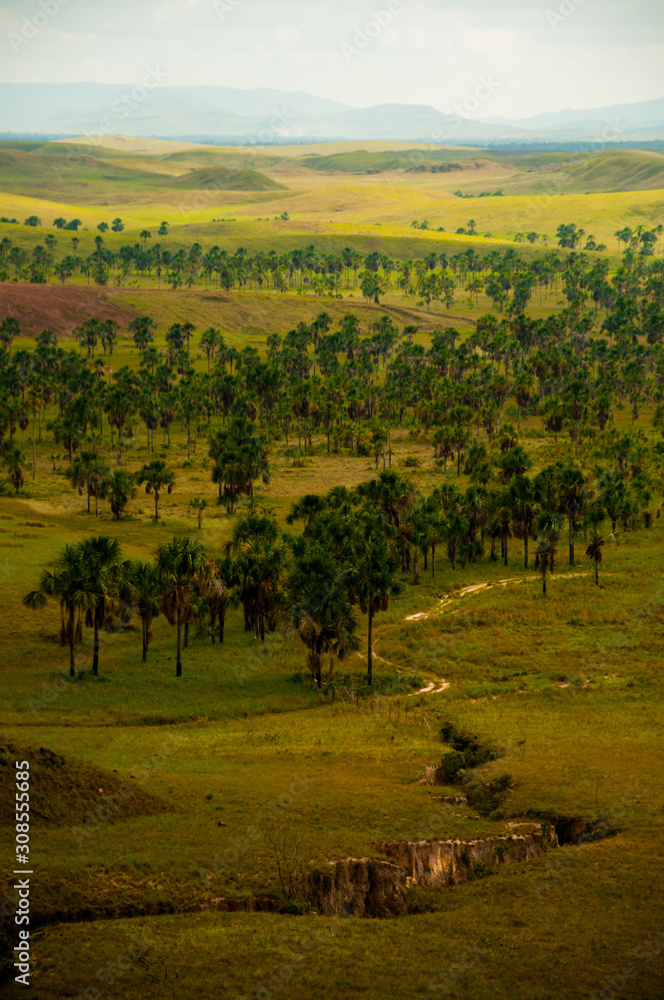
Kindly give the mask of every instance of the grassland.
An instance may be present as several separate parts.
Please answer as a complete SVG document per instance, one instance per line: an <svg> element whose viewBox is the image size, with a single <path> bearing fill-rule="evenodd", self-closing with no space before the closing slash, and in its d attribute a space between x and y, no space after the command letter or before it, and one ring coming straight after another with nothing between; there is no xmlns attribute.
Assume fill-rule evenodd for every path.
<svg viewBox="0 0 664 1000"><path fill-rule="evenodd" d="M92 678L90 633L77 650L79 678L69 683L56 606L35 616L20 601L65 542L105 533L117 536L128 558L149 558L164 539L199 532L188 508L194 496L210 499L199 537L219 555L236 521L214 505L205 426L189 462L185 433L176 420L170 446L156 444L178 478L155 526L149 497L138 497L123 520L114 522L105 503L96 519L66 479L67 459L44 430L34 474L19 495L0 496L0 639L4 653L0 673L2 742L63 755L76 791L76 806L66 818L52 814L47 767L33 791L40 810L33 827L35 917L33 991L41 999L87 996L89 1000L288 997L567 1000L603 994L624 1000L661 1000L664 886L660 862L664 829L664 690L662 682L664 520L620 537L606 549L598 588L583 554L572 569L560 562L544 600L538 573L523 570L519 543L511 542L508 567L486 561L454 570L442 559L435 580L425 573L375 619L377 697L357 707L318 693L307 678L302 643L278 629L262 647L243 629L241 612L231 608L223 647L193 633L181 681L174 676L175 634L163 617L156 620L149 660L143 665L136 622L102 635L100 678ZM114 169L138 169L141 177L102 181L75 201L75 179L67 178L50 203L0 179L0 213L79 216L91 230L78 235L91 248L96 222L122 215L126 233L105 236L110 246L134 241L141 227L184 213L166 241L290 248L317 240L421 256L428 245L490 246L499 242L410 229L411 218L428 217L449 229L473 216L504 239L527 224L536 203L529 191L480 201L455 199L446 186L474 185L471 173L354 175L313 170L303 162L313 152L335 155L349 150L274 150L266 154L196 150L133 143L131 150L102 149ZM456 889L413 892L408 916L380 921L215 911L212 899L265 897L279 886L273 856L264 841L248 836L266 805L281 800L285 824L301 835L307 859L319 867L334 857L379 855L377 845L388 838L471 838L504 831L511 819L533 813L602 819L615 835L497 870ZM13 348L32 350L34 334L47 324L66 339L87 308L116 310L123 322L143 313L155 317L158 349L173 321L220 326L229 344L264 349L269 332L284 333L326 308L335 323L352 311L365 331L386 311L398 325L417 324L416 344L428 346L432 330L446 324L468 331L489 301L427 311L391 292L379 308L356 299L161 291L153 287L97 290L0 285L0 315L19 314L26 334ZM499 748L501 757L482 769L486 778L508 772L514 784L500 817L442 803L446 789L418 784L425 766L439 761L444 749L437 731L446 719ZM327 454L324 437L315 437L307 458L298 460L283 440L272 448L272 479L257 492L257 502L286 528L286 514L299 496L371 479L375 466L369 459ZM616 247L613 233L623 225L662 220L662 190L546 195L529 227L552 233L560 221L575 221ZM211 204L186 208L183 194L145 179L150 171L176 178L218 161L233 169L256 169L288 188L287 192L202 194ZM423 491L457 475L437 467L430 444L406 426L394 431L394 466ZM569 454L569 444L541 436L539 418L524 420L522 438L538 469ZM108 808L109 790L119 781L138 788L147 801L124 816ZM142 428L123 449L122 464L134 472L149 458ZM339 668L338 683L361 684L364 649ZM139 367L134 342L122 334L112 364ZM0 225L15 240L42 241L45 230ZM508 188L511 169L487 166L486 184ZM639 423L650 435L654 404L644 403ZM558 307L554 296L528 311L543 317ZM257 220L289 210L291 223ZM0 834L5 858L13 831L4 826ZM629 412L617 410L618 427L630 426ZM0 764L1 795L12 790ZM237 217L235 224L209 221L226 213ZM82 824L80 801L88 801L89 823ZM194 346L196 370L207 365ZM433 681L439 693L417 693Z"/></svg>
<svg viewBox="0 0 664 1000"><path fill-rule="evenodd" d="M553 239L559 224L574 221L616 251L616 219L623 225L655 224L664 208L664 158L660 153L636 151L578 154L498 155L480 150L410 148L400 144L351 144L314 147L275 147L268 150L203 147L166 151L167 143L128 149L72 143L0 144L0 214L21 221L35 213L47 226L58 216L81 218L83 227L94 231L99 222L122 216L128 232L158 225L165 218L173 225L172 237L191 237L209 245L223 239L231 250L238 245L262 249L264 236L290 250L304 236L349 242L349 238L410 241L414 251L420 240L456 243L455 231L474 217L480 237L472 241L475 248L512 240L516 232L534 230ZM462 168L448 173L414 172L413 167L456 163ZM456 190L472 195L500 189L507 196L470 199L455 197ZM411 222L427 219L430 229L415 242ZM274 225L274 217L289 212L290 222ZM212 222L220 217L236 219L234 223ZM256 190L262 184L279 190ZM15 234L0 224L0 233ZM236 184L246 190L226 190Z"/></svg>

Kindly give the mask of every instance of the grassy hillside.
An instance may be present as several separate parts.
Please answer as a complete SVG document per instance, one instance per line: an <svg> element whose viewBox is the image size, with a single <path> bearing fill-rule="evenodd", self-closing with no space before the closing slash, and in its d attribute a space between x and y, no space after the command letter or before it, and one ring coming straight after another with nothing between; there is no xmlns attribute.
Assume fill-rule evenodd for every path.
<svg viewBox="0 0 664 1000"><path fill-rule="evenodd" d="M331 1000L663 1000L664 479L656 415L661 404L660 346L628 344L640 366L606 367L614 386L606 427L590 416L577 443L564 431L544 430L535 377L529 403L517 409L512 387L524 345L507 343L499 328L488 346L466 353L478 316L493 311L484 292L430 308L392 288L380 303L367 302L346 276L339 297L158 287L154 275L133 287L0 283L0 321L12 317L23 330L11 345L13 430L4 430L24 453L25 485L0 485L0 844L12 859L14 758L32 760L32 928L34 994L39 1000L203 1000L325 996ZM465 490L471 484L462 462L435 457L431 408L480 375L477 415L485 397L500 398L500 426L521 421L517 434L533 475L558 461L582 470L596 488L599 467L615 469L617 435L632 433L630 490L647 474L648 520L607 530L597 586L581 528L576 539L576 563L568 565L566 524L544 596L540 569L524 568L523 538L508 529L506 558L453 563L446 540L433 563L395 570L402 588L374 618L374 676L372 695L366 685L367 617L357 603L359 648L337 663L319 691L310 678L308 654L297 630L282 621L263 643L247 630L240 601L229 601L223 645L193 621L184 650L182 678L175 677L176 631L163 613L153 619L149 654L142 660L140 617L117 608L101 633L99 676L92 675L93 631L83 624L73 681L57 600L34 612L22 601L64 546L100 535L118 538L124 559L153 560L159 545L190 535L221 559L250 499L240 495L234 515L217 502L211 434L229 423L169 390L193 384L162 368L173 323L193 323L189 357L196 377L211 395L226 376L227 359L208 383L202 331L220 328L227 348L256 350L259 363L268 359L268 336L285 335L327 312L332 332L355 316L361 337L371 336L387 315L399 330L410 326L409 379L431 346L434 330L455 329L457 349L446 352L427 392L391 414L392 469L428 497L436 486ZM0 146L0 215L39 215L43 227L0 224L4 235L30 251L51 233L64 254L93 250L98 223L122 216L126 229L103 237L110 248L159 240L164 248L383 250L396 258L421 258L431 250L484 252L514 246L513 234L533 229L549 236L550 249L558 224L574 222L610 245L606 256L614 270L621 226L664 222L664 184L656 155L507 154L488 160L475 151L460 171L407 174L412 147L390 143L272 149L266 153L127 139L76 150L70 172L56 178L52 167L68 161L54 144ZM561 836L561 845L529 861L480 865L454 889L410 888L405 913L394 919L328 918L284 907L278 867L296 845L307 868L345 857L383 858L381 843L395 839L472 841L542 820L568 831L584 821L586 839ZM55 362L42 369L35 398L26 356L45 327L82 357L70 334L87 317L116 320L120 328L112 358L100 342L81 377L101 404L119 383L135 388L142 357L127 327L135 316L151 316L160 414L173 404L171 430L157 424L149 446L144 391L120 443L106 418L94 429L68 428L113 467L136 474L152 459L163 459L176 478L154 521L154 494L142 485L120 520L71 480L61 410L70 405ZM254 484L257 513L275 519L279 532L302 533L303 521L288 522L294 504L304 496L357 486L378 474L372 453L353 448L355 405L345 390L333 398L333 420L341 415L352 444L330 448L322 421L304 452L298 445L297 385L279 384L267 476ZM455 800L467 786L421 783L451 750L440 727L473 735L495 758L473 769L478 782L502 782L503 798L484 806ZM552 327L541 344L559 370L553 382L568 384L580 356L594 375L605 362L604 305L577 338ZM269 190L206 191L196 186L220 171L269 180ZM363 406L386 382L385 356L376 366L364 343L351 361L369 374ZM537 292L526 309L529 321L551 318L565 305L561 292ZM504 455L482 420L473 418L467 443L487 447L494 476ZM623 377L638 369L648 390L639 394L635 414ZM276 814L283 853L277 857L263 823ZM83 220L81 232L56 231L49 224L59 216ZM504 196L464 199L453 192L505 189ZM623 176L654 189L609 191ZM550 179L564 175L580 191L562 194ZM482 235L471 237L453 231L474 218ZM440 151L440 163L463 163L458 149ZM548 248L519 243L517 252L533 258ZM239 370L243 384L256 357L250 350ZM9 1000L22 995L18 984L1 984ZM207 500L200 527L192 501ZM526 362L537 373L535 349L527 348ZM157 236L161 220L169 220L168 236Z"/></svg>
<svg viewBox="0 0 664 1000"><path fill-rule="evenodd" d="M69 685L56 636L59 618L56 607L35 618L19 600L65 541L104 531L117 534L128 556L148 557L163 538L196 529L186 512L191 496L211 494L203 438L192 463L186 463L186 440L175 426L168 461L177 468L177 488L164 502L164 521L156 528L140 497L127 520L113 523L104 507L96 520L51 464L49 443L38 449L38 479L20 498L1 498L0 556L5 607L2 713L4 739L45 747L66 759L74 775L96 774L85 805L82 778L75 777L78 799L56 840L38 820L33 834L40 884L36 916L57 922L37 934L35 987L47 998L57 997L63 976L79 994L95 982L96 969L116 968L107 987L108 997L162 997L166 975L178 977L178 987L211 999L220 989L248 997L274 975L274 964L292 963L289 981L305 992L325 987L328 996L434 995L433 988L479 997L574 999L599 988L633 958L634 949L657 937L664 885L652 868L661 844L662 693L658 665L664 625L660 603L652 600L661 580L662 522L607 552L598 591L587 563L554 575L547 603L541 597L537 574L511 566L444 567L435 583L425 576L376 619L376 678L416 676L419 686L443 677L450 685L439 695L393 696L367 712L320 697L300 680L305 654L297 638L275 633L261 652L233 612L223 648L196 638L187 652L184 681L173 678L174 634L166 622L158 618L148 664L142 665L135 626L103 636L101 678L95 682L85 669L91 653L88 635L79 654L81 680ZM532 862L506 867L463 887L413 897L413 914L393 921L334 921L263 914L194 914L213 897L271 893L276 879L273 857L264 842L241 844L262 807L301 782L285 811L286 822L303 836L308 859L320 864L335 856L375 854L378 841L398 837L476 837L503 830L506 822L440 803L440 790L416 784L425 766L440 758L439 725L448 718L497 745L502 755L486 774L510 772L514 783L508 809L607 818L620 830L613 838L561 849ZM319 440L305 466L295 469L284 445L274 453L272 482L261 489L260 501L283 521L295 497L340 483L352 485L373 474L367 460L327 456ZM93 817L110 795L107 777L136 787L159 807L122 816L112 810L87 828L80 815ZM395 468L415 454L422 466L409 472L420 488L438 480L430 447L395 435ZM220 551L234 521L212 508L200 535L211 550ZM662 965L641 963L633 997L655 999ZM148 457L140 433L125 452L124 464L135 469ZM305 963L296 957L319 925L328 937ZM83 913L111 917L145 914L139 919L67 924ZM557 458L553 444L540 446L525 433L539 464ZM135 934L146 939L132 961L119 963ZM218 862L236 841L240 860L227 869ZM353 677L362 671L361 653L342 669ZM117 363L130 359L131 348L123 341Z"/></svg>
<svg viewBox="0 0 664 1000"><path fill-rule="evenodd" d="M221 230L200 231L216 218L234 218L251 228L238 234L243 241L262 241L265 218L290 213L289 233L295 238L316 233L344 239L346 235L405 238L413 221L428 220L430 230L423 238L438 241L440 227L453 234L473 217L482 236L511 240L516 232L533 229L554 239L558 225L574 221L612 249L619 248L612 234L624 225L657 224L664 214L662 155L637 151L580 154L548 153L498 154L449 148L408 147L401 144L352 144L263 150L249 149L185 148L181 145L109 144L100 147L72 144L0 144L0 214L20 221L35 213L47 227L58 216L81 218L83 227L94 231L99 222L121 215L128 231L157 225L165 218L175 224L197 226L195 237L225 235ZM458 198L454 192L475 195L502 190L505 197ZM464 169L432 173L428 167L458 165Z"/></svg>
<svg viewBox="0 0 664 1000"><path fill-rule="evenodd" d="M191 171L177 178L176 185L195 190L261 191L284 190L285 186L254 170L244 170L222 171L203 168Z"/></svg>

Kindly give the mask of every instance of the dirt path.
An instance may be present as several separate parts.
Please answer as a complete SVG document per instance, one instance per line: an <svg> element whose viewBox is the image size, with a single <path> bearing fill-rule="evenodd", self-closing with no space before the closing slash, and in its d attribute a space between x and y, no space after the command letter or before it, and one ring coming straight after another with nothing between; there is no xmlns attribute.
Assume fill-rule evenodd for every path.
<svg viewBox="0 0 664 1000"><path fill-rule="evenodd" d="M511 584L515 584L529 582L535 579L533 576L526 578L511 578L494 582L487 582L471 585L453 594L448 594L442 597L436 611L407 616L404 621L421 621L442 615L444 611L454 600L482 590L489 590L499 586L505 587ZM578 578L589 575L586 573L570 573L566 574L556 574L554 579Z"/></svg>
<svg viewBox="0 0 664 1000"><path fill-rule="evenodd" d="M524 578L510 578L492 582L487 582L470 585L455 593L445 595L434 610L407 616L404 620L410 622L426 620L443 615L446 609L455 602L471 594L497 587L506 587L511 584L518 584L530 582L538 578L531 576ZM417 695L434 695L442 693L450 687L450 682L440 677L436 677L424 687L408 696L413 697ZM578 573L556 574L555 579L581 578L590 574L580 572ZM374 652L374 657L391 666L395 665Z"/></svg>

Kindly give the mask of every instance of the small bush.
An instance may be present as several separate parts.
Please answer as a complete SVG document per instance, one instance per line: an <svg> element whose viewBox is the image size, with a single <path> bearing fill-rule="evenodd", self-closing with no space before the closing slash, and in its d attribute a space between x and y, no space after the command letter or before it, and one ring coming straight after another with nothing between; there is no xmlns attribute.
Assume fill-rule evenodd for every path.
<svg viewBox="0 0 664 1000"><path fill-rule="evenodd" d="M312 908L311 903L304 901L294 900L288 900L282 907L279 912L284 915L299 916L304 916L309 914Z"/></svg>
<svg viewBox="0 0 664 1000"><path fill-rule="evenodd" d="M466 763L464 754L459 751L453 750L442 758L439 773L445 784L453 784L459 781L462 776L466 773Z"/></svg>
<svg viewBox="0 0 664 1000"><path fill-rule="evenodd" d="M492 866L486 862L480 860L471 865L468 870L467 877L468 882L488 877L494 873L494 870Z"/></svg>

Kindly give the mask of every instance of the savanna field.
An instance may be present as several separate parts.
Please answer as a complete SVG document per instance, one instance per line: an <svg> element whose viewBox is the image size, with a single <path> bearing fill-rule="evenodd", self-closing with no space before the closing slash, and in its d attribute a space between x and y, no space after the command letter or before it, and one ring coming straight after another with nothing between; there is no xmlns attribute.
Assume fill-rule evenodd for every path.
<svg viewBox="0 0 664 1000"><path fill-rule="evenodd" d="M525 154L385 143L233 150L149 140L107 140L104 144L0 143L0 216L0 261L0 339L1 832L4 858L15 859L14 760L31 762L32 993L40 999L351 997L657 1000L664 997L663 752L664 452L664 157L650 150ZM313 875L346 858L388 860L387 842L508 838L518 827L554 830L560 843L524 860L471 864L461 885L407 884L399 915L325 915L308 890ZM0 936L7 997L22 995L7 964L8 938ZM3 916L16 898L9 875L3 887Z"/></svg>

